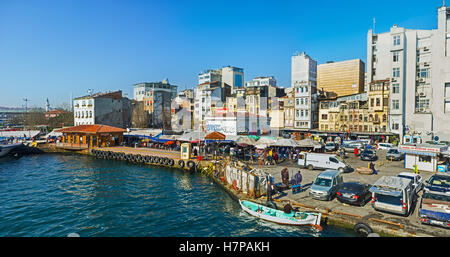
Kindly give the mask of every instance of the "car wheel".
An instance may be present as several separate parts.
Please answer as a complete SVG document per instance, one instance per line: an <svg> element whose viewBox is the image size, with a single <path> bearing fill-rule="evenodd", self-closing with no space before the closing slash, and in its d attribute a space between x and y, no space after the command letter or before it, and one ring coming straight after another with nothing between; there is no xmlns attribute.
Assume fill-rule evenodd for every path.
<svg viewBox="0 0 450 257"><path fill-rule="evenodd" d="M311 165L309 165L306 167L310 170L313 170L314 166L313 168L313 165L309 164Z"/></svg>

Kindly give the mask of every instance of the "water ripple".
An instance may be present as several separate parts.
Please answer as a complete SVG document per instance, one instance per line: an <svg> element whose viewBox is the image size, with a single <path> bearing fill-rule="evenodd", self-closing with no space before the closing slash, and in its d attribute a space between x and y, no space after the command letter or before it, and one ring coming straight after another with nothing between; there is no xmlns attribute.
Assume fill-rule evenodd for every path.
<svg viewBox="0 0 450 257"><path fill-rule="evenodd" d="M128 164L123 162L100 160L85 156L71 155L56 155L48 154L4 159L0 161L0 232L0 236L65 236L70 233L75 232L85 237L106 236L114 237L119 236L201 236L354 236L346 231L330 229L317 233L308 228L295 228L278 225L255 219L241 210L239 204L211 182L207 177L175 170Z"/></svg>

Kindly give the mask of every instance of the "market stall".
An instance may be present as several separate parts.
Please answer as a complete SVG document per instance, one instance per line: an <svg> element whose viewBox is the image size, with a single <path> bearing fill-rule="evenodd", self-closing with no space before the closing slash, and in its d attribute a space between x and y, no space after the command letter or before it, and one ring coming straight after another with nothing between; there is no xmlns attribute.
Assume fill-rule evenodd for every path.
<svg viewBox="0 0 450 257"><path fill-rule="evenodd" d="M441 153L447 150L448 147L444 145L420 144L416 145L411 145L408 144L404 145L399 145L399 152L405 153L404 166L405 168L414 170L416 164L419 171L425 171L436 172L438 163Z"/></svg>

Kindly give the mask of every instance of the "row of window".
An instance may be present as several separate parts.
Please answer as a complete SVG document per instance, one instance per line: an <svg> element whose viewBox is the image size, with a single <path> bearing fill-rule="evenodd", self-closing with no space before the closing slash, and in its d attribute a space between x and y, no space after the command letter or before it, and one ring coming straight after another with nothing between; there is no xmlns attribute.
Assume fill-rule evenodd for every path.
<svg viewBox="0 0 450 257"><path fill-rule="evenodd" d="M87 100L82 100L74 101L74 103L75 107L79 107L80 105L83 106L92 106L93 102L93 100L91 99Z"/></svg>
<svg viewBox="0 0 450 257"><path fill-rule="evenodd" d="M349 125L348 128L351 131L358 131L363 132L361 131L370 132L385 132L386 130L386 126L381 126L383 127L378 126L364 125L358 125L352 126L354 125ZM330 126L330 127L326 124L321 124L320 126L320 130L325 131L329 131L329 128L332 132L333 131L337 128L334 126ZM336 130L343 130L343 128L340 128Z"/></svg>
<svg viewBox="0 0 450 257"><path fill-rule="evenodd" d="M367 116L368 115L364 115L364 120L362 114L359 114L359 120L357 114L353 115L340 115L340 121L362 121L366 122L379 121L379 115L377 114L373 115L371 114ZM334 119L338 120L338 116L337 113L333 119L333 115L330 115L330 121L334 121ZM328 120L328 115L326 114L322 114L321 119L322 120ZM385 114L383 114L382 119L383 123L387 121L387 115Z"/></svg>
<svg viewBox="0 0 450 257"><path fill-rule="evenodd" d="M78 111L76 112L75 113L75 118L92 118L92 111Z"/></svg>

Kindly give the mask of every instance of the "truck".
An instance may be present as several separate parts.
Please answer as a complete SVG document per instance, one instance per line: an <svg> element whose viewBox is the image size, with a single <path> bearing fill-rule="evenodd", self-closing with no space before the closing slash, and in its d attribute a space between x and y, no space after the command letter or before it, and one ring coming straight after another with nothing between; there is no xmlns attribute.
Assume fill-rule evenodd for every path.
<svg viewBox="0 0 450 257"><path fill-rule="evenodd" d="M341 172L351 172L351 167L340 159L334 154L311 153L299 153L298 164L301 167L307 168L311 170L316 169L328 169L337 170Z"/></svg>
<svg viewBox="0 0 450 257"><path fill-rule="evenodd" d="M425 192L422 196L419 208L419 223L424 224L438 226L448 229L450 228L450 196L445 194L439 193Z"/></svg>

